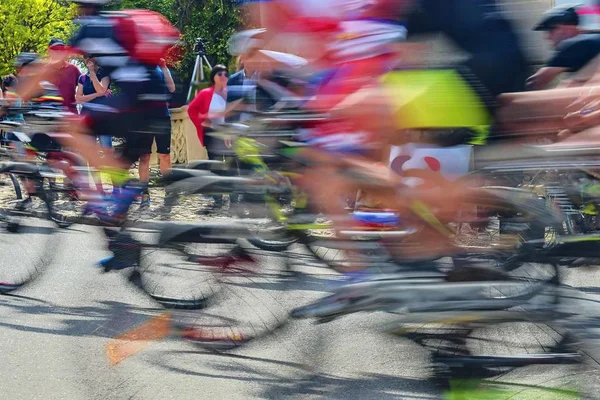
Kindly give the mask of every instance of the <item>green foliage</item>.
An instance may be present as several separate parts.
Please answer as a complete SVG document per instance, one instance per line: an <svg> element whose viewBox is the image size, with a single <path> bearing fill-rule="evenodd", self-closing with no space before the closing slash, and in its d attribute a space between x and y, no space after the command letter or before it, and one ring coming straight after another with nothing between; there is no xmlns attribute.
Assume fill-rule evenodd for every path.
<svg viewBox="0 0 600 400"><path fill-rule="evenodd" d="M18 54L25 51L32 51L42 53L46 51L50 39L55 37L67 40L73 32L74 26L72 22L75 10L74 6L64 0L3 0L0 9L0 58L0 75L15 72L12 63Z"/></svg>
<svg viewBox="0 0 600 400"><path fill-rule="evenodd" d="M106 7L110 10L129 9L148 9L161 13L173 23L182 32L183 57L173 68L184 82L190 81L196 56L193 51L196 38L204 38L207 50L206 55L212 65L217 64L232 65L232 57L228 54L227 41L240 25L239 11L235 8L233 0L119 0ZM23 51L32 51L45 52L50 38L55 37L67 40L73 31L74 25L71 21L74 15L74 7L66 0L9 0L2 2L0 9L0 49L0 75L12 72L12 63L16 55Z"/></svg>

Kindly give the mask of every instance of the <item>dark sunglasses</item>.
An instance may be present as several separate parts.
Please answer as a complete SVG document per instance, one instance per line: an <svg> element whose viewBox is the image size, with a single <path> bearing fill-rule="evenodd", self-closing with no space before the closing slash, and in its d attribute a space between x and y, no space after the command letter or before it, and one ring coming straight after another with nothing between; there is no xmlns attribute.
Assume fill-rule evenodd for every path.
<svg viewBox="0 0 600 400"><path fill-rule="evenodd" d="M219 72L215 75L220 76L224 76L228 77L229 76L228 72Z"/></svg>

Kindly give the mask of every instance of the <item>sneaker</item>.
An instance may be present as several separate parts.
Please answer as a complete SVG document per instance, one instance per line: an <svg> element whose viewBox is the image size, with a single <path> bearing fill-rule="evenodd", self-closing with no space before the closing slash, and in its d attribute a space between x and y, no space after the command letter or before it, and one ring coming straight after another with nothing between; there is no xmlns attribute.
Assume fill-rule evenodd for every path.
<svg viewBox="0 0 600 400"><path fill-rule="evenodd" d="M133 186L121 188L118 195L113 196L114 211L113 211L115 215L126 215L131 205L136 199L138 196L142 195L142 189L138 187Z"/></svg>
<svg viewBox="0 0 600 400"><path fill-rule="evenodd" d="M117 195L108 196L101 200L91 201L85 206L84 215L91 215L95 214L104 224L111 225L117 225L123 222L126 218L130 206L136 197L140 195L140 191L135 188L124 188L119 191Z"/></svg>
<svg viewBox="0 0 600 400"><path fill-rule="evenodd" d="M141 209L142 208L148 208L150 205L150 197L148 193L143 193L142 196L140 204Z"/></svg>

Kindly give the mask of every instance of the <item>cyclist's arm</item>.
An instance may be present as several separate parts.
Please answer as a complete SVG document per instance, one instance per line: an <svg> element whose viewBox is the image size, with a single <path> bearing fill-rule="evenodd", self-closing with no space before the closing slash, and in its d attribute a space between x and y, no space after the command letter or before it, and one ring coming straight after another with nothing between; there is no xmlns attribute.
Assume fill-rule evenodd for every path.
<svg viewBox="0 0 600 400"><path fill-rule="evenodd" d="M58 72L70 55L65 55L63 59L57 61L37 63L26 67L26 72L21 70L21 73L27 76L27 79L20 81L16 91L19 96L23 101L27 101L39 94L42 90L40 83L44 81L52 81L52 77L56 76Z"/></svg>
<svg viewBox="0 0 600 400"><path fill-rule="evenodd" d="M528 88L534 90L539 90L547 88L550 83L559 75L564 72L568 71L568 69L563 67L543 67L538 70L535 74L528 78L526 83Z"/></svg>

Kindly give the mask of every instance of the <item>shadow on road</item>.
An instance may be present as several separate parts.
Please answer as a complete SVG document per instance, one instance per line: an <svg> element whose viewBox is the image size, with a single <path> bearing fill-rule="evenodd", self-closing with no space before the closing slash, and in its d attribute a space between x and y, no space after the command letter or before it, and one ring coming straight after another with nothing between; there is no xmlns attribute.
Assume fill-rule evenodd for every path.
<svg viewBox="0 0 600 400"><path fill-rule="evenodd" d="M437 386L427 379L372 373L360 373L352 377L345 377L328 374L315 374L309 366L300 363L234 354L218 354L201 351L171 351L162 354L157 361L159 367L168 371L198 377L252 383L261 388L253 395L257 398L271 399L296 398L303 396L316 396L334 399L363 399L367 398L388 399L440 399L441 391ZM201 355L211 357L208 362L204 359L196 363L197 367L185 368L181 365L191 365L187 362L180 362L182 357L191 357ZM235 364L230 362L235 359Z"/></svg>
<svg viewBox="0 0 600 400"><path fill-rule="evenodd" d="M0 327L28 332L69 336L94 336L111 338L146 321L159 314L164 313L164 309L137 308L124 303L112 301L102 301L95 306L73 307L62 307L45 301L23 296L14 295L0 298L0 311L4 316L0 323Z"/></svg>

